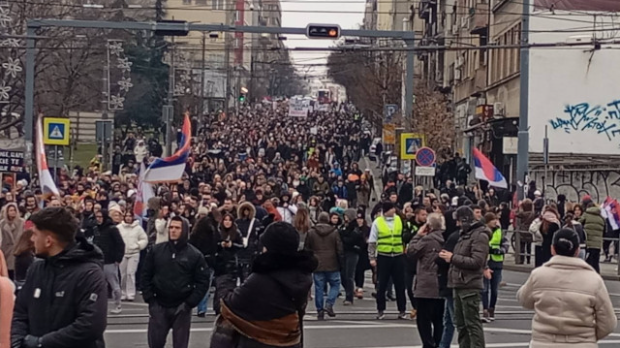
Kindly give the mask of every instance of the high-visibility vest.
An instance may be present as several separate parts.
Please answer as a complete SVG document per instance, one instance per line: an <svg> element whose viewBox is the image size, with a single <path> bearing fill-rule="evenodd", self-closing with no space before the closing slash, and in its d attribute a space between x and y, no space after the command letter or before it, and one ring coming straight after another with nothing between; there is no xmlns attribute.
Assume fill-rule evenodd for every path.
<svg viewBox="0 0 620 348"><path fill-rule="evenodd" d="M380 253L390 254L390 253L394 254L403 253L404 249L402 238L403 226L402 222L399 216L395 215L394 218L393 228L390 228L383 216L379 217L377 220L378 237L377 244L377 251Z"/></svg>
<svg viewBox="0 0 620 348"><path fill-rule="evenodd" d="M501 228L496 228L493 232L492 237L489 242L489 247L490 245L491 250L500 249L501 249L502 240L503 234ZM503 262L504 260L504 255L502 254L503 255L490 254L490 260L491 260L495 262Z"/></svg>

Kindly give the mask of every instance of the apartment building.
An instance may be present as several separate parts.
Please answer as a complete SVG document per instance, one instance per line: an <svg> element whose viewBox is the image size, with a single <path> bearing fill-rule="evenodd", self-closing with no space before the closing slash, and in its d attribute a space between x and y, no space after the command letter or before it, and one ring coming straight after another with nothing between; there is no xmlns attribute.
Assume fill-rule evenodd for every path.
<svg viewBox="0 0 620 348"><path fill-rule="evenodd" d="M618 16L620 2L591 0L531 0L526 16L529 20L529 53L528 118L530 161L530 176L550 191L549 198L562 193L573 199L587 192L603 197L602 193L620 195L620 190L614 191L606 178L617 175L601 168L620 157L620 106L617 88L611 85L620 72L608 68L620 59ZM452 96L459 135L455 148L467 156L473 146L481 148L512 183L523 179L516 176L517 135L519 124L521 93L521 48L524 44L522 23L523 1L499 0L459 0L447 1L421 0L420 13L425 22L424 45L432 45L443 39L446 51L438 54L426 53L424 74L431 87L440 88ZM549 178L542 178L544 142L547 133L552 171ZM565 170L589 174L589 179L566 176ZM443 81L439 73L443 67Z"/></svg>
<svg viewBox="0 0 620 348"><path fill-rule="evenodd" d="M209 33L191 32L187 37L174 37L175 57L176 65L179 72L174 76L180 80L187 69L191 69L191 90L194 95L200 95L200 89L204 87L206 110L222 109L226 96L226 86L228 81L228 98L232 101L235 94L239 92L240 88L248 85L250 73L252 42L251 34L245 33ZM184 20L191 23L212 24L253 25L252 6L250 0L168 0L164 2L166 19ZM177 90L180 94L186 86L178 86ZM204 75L204 86L200 75Z"/></svg>

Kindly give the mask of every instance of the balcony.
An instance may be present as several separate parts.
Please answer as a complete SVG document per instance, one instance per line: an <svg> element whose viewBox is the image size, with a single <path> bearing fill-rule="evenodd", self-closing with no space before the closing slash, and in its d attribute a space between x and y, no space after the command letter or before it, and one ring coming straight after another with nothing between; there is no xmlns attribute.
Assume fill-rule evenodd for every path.
<svg viewBox="0 0 620 348"><path fill-rule="evenodd" d="M470 20L469 18L469 28L470 34L477 35L484 35L487 31L489 22L489 4L487 3L485 4L479 3L469 9Z"/></svg>

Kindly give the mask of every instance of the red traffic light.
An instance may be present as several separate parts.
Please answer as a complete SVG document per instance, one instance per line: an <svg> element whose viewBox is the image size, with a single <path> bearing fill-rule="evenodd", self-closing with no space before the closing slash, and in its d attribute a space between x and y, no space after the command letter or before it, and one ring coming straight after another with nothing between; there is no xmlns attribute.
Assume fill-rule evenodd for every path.
<svg viewBox="0 0 620 348"><path fill-rule="evenodd" d="M309 24L306 29L306 34L308 38L315 39L336 39L340 37L341 28L337 25Z"/></svg>

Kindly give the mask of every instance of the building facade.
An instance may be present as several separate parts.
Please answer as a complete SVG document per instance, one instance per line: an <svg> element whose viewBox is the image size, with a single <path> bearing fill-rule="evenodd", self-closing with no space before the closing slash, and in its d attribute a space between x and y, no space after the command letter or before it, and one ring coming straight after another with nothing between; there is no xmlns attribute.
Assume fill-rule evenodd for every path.
<svg viewBox="0 0 620 348"><path fill-rule="evenodd" d="M620 60L618 29L620 2L589 0L532 0L528 15L529 23L529 84L526 90L521 90L521 48L524 44L522 33L523 3L504 0L421 0L419 15L425 21L422 46L437 45L444 48L423 54L423 77L431 87L440 89L451 96L457 125L457 140L454 147L467 157L474 145L486 153L500 171L513 183L524 178L517 178L516 165L521 94L527 93L529 100L528 106L530 178L547 191L549 198L562 194L573 199L588 193L600 201L605 195L620 196L620 188L616 193L615 183L620 177L611 167L618 167L620 131L614 132L620 121L620 97L617 87L612 86L614 75L620 72L608 69L614 62ZM548 178L544 178L543 143L546 130L549 144ZM545 48L540 46L575 45L571 47Z"/></svg>

